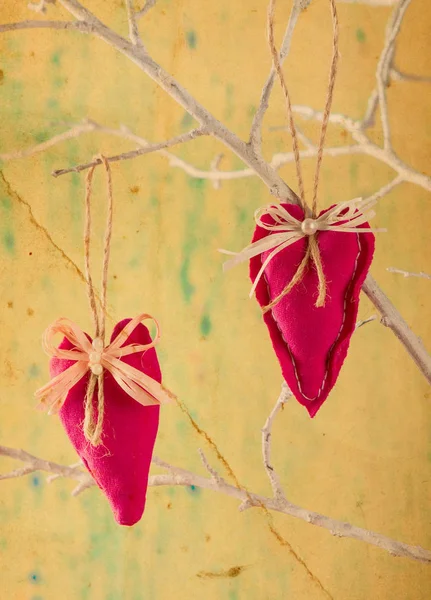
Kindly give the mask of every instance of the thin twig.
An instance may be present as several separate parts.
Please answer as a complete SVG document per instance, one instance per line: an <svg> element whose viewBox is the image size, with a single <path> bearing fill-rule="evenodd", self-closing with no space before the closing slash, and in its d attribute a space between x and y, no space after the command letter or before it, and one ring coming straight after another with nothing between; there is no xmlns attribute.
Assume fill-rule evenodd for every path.
<svg viewBox="0 0 431 600"><path fill-rule="evenodd" d="M412 331L393 305L371 276L372 275L368 275L362 289L382 315L381 321L383 325L389 327L403 344L414 361L429 383L431 383L431 358L421 340Z"/></svg>
<svg viewBox="0 0 431 600"><path fill-rule="evenodd" d="M133 4L133 0L125 0L128 20L129 26L129 35L130 39L134 45L143 47L142 39L140 38L137 21L137 16Z"/></svg>
<svg viewBox="0 0 431 600"><path fill-rule="evenodd" d="M226 482L224 478L220 476L220 475L209 463L202 449L199 448L198 451L203 464L206 469L210 474L214 481L218 483L219 485L223 485Z"/></svg>
<svg viewBox="0 0 431 600"><path fill-rule="evenodd" d="M148 11L156 5L157 0L146 0L146 2L143 8L136 12L136 17L139 18L143 17Z"/></svg>
<svg viewBox="0 0 431 600"><path fill-rule="evenodd" d="M51 5L55 4L55 0L38 0L40 1L36 3L30 2L26 5L29 9L41 14L45 14L47 12L48 6L46 5L51 4Z"/></svg>
<svg viewBox="0 0 431 600"><path fill-rule="evenodd" d="M83 21L56 21L50 20L46 21L38 20L27 20L25 21L12 23L0 24L0 33L12 31L32 29L44 29L67 30L76 30L82 33L93 33L94 29L91 25Z"/></svg>
<svg viewBox="0 0 431 600"><path fill-rule="evenodd" d="M376 315L372 315L372 316L363 320L358 321L355 326L355 329L358 329L363 326L367 324L376 320L377 320L377 316Z"/></svg>
<svg viewBox="0 0 431 600"><path fill-rule="evenodd" d="M117 155L106 157L108 162L113 162L132 159L142 155L154 152L183 143L204 135L208 135L207 130L203 127L201 127L162 142L155 144L148 144L142 148ZM98 160L68 168L56 170L52 172L52 176L57 177L72 172L79 172L85 170L102 163L101 159L96 159Z"/></svg>
<svg viewBox="0 0 431 600"><path fill-rule="evenodd" d="M380 108L384 139L384 148L387 149L391 148L389 118L386 97L386 89L389 82L391 69L394 58L396 37L399 33L405 12L411 0L399 0L395 5L391 18L387 26L385 44L377 65L376 78L377 85L371 94L369 98L366 112L361 124L363 130L373 125L377 109L380 103Z"/></svg>
<svg viewBox="0 0 431 600"><path fill-rule="evenodd" d="M271 463L271 444L272 428L274 420L277 415L292 394L286 383L283 381L280 394L273 409L267 419L262 430L262 444L263 464L271 484L275 500L279 502L281 506L287 501L285 494L278 475Z"/></svg>
<svg viewBox="0 0 431 600"><path fill-rule="evenodd" d="M426 83L431 83L431 76L424 76L413 74L406 73L399 71L396 67L392 67L390 71L390 75L392 79L396 81Z"/></svg>
<svg viewBox="0 0 431 600"><path fill-rule="evenodd" d="M404 278L411 277L415 277L419 278L430 279L431 281L431 275L421 271L421 272L417 273L405 271L397 268L390 267L386 269L388 272L400 274L404 276Z"/></svg>
<svg viewBox="0 0 431 600"><path fill-rule="evenodd" d="M261 132L263 119L268 108L270 96L274 85L276 73L273 63L271 63L271 69L268 77L262 89L260 101L252 122L249 139L249 144L255 153L260 153L262 138ZM311 0L294 0L289 19L282 43L279 55L279 62L281 66L289 54L293 33L300 13L310 4Z"/></svg>

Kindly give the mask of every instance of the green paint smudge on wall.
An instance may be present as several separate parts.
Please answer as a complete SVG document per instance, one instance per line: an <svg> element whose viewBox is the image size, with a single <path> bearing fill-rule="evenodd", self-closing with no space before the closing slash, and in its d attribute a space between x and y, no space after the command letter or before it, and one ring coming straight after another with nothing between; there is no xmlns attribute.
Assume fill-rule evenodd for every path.
<svg viewBox="0 0 431 600"><path fill-rule="evenodd" d="M61 52L60 50L56 50L51 56L51 64L57 67L60 67L61 65Z"/></svg>
<svg viewBox="0 0 431 600"><path fill-rule="evenodd" d="M196 288L191 284L189 277L190 257L189 255L183 260L180 271L180 276L181 288L186 302L189 302Z"/></svg>
<svg viewBox="0 0 431 600"><path fill-rule="evenodd" d="M41 371L40 367L37 364L33 363L34 364L31 364L28 370L28 375L30 379L32 379L36 378L40 375Z"/></svg>
<svg viewBox="0 0 431 600"><path fill-rule="evenodd" d="M15 248L15 237L12 231L10 230L6 230L3 235L3 244L6 249L10 254L14 254Z"/></svg>
<svg viewBox="0 0 431 600"><path fill-rule="evenodd" d="M190 178L188 181L189 186L193 189L199 190L203 190L204 189L206 184L206 180L205 179L195 178Z"/></svg>
<svg viewBox="0 0 431 600"><path fill-rule="evenodd" d="M208 314L204 314L201 319L200 326L200 330L202 335L206 337L211 332L212 326L211 320L209 315Z"/></svg>
<svg viewBox="0 0 431 600"><path fill-rule="evenodd" d="M191 49L195 49L197 44L197 35L195 31L191 30L189 30L186 34L186 38L187 44Z"/></svg>
<svg viewBox="0 0 431 600"><path fill-rule="evenodd" d="M356 31L356 38L359 43L364 43L366 40L366 35L363 29L359 28Z"/></svg>
<svg viewBox="0 0 431 600"><path fill-rule="evenodd" d="M50 136L48 131L39 131L41 132L36 132L33 137L36 142L41 143L47 140Z"/></svg>
<svg viewBox="0 0 431 600"><path fill-rule="evenodd" d="M12 202L10 198L6 197L5 197L1 199L1 204L2 208L8 211L12 208Z"/></svg>

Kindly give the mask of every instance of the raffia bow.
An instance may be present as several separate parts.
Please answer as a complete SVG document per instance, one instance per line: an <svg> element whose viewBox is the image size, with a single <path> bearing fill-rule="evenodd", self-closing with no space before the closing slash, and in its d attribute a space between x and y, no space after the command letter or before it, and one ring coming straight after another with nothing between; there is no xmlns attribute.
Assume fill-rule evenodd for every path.
<svg viewBox="0 0 431 600"><path fill-rule="evenodd" d="M121 360L125 356L155 347L161 337L158 322L148 314L141 314L131 320L108 346L104 347L101 338L95 338L92 342L79 327L67 318L60 318L50 325L44 332L42 343L43 349L49 356L76 362L37 391L35 395L40 401L38 409L47 410L49 414L56 414L61 408L70 390L90 371L96 377L101 376L104 369L109 371L119 386L131 397L144 406L169 403L174 399L174 395L149 376ZM120 345L130 336L138 324L149 319L156 324L156 336L150 343L144 345L132 344L125 346ZM67 338L74 346L70 349L62 349L56 346L53 340L54 336L59 333Z"/></svg>
<svg viewBox="0 0 431 600"><path fill-rule="evenodd" d="M370 210L375 204L377 200L357 198L338 204L316 218L306 218L301 221L292 216L283 206L272 204L258 209L254 214L255 221L258 226L271 232L269 235L251 244L238 253L223 250L219 252L235 256L223 264L223 270L226 271L237 265L265 252L272 251L263 262L254 282L249 295L252 296L269 262L280 252L297 241L305 237L309 240L304 257L292 279L277 297L272 300L267 306L263 307L263 312L267 312L281 300L302 279L310 257L315 264L318 276L318 297L315 304L316 307L324 306L326 297L326 282L316 235L320 231L330 231L346 233L357 233L387 231L383 229L376 229L360 227L375 216L375 211ZM264 216L270 216L273 222L269 223L264 220Z"/></svg>

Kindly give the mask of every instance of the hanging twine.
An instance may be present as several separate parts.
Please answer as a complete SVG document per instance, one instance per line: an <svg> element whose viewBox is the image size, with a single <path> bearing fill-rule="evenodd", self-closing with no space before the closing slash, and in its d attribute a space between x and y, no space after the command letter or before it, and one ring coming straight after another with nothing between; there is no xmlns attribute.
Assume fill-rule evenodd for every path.
<svg viewBox="0 0 431 600"><path fill-rule="evenodd" d="M311 259L315 266L318 279L318 292L315 307L325 306L327 287L317 236L318 231L327 231L357 233L387 231L383 229L373 229L362 226L376 215L371 209L377 201L358 198L339 204L317 217L318 188L325 141L337 71L339 30L337 13L334 0L329 0L332 15L333 35L332 56L328 87L320 134L311 206L306 203L301 167L298 140L289 93L274 40L274 17L276 0L271 0L268 9L268 41L273 60L274 68L279 78L285 100L289 129L292 139L299 193L299 203L304 213L304 220L300 221L292 216L286 209L279 205L273 204L255 211L255 221L258 226L271 232L271 234L251 244L238 253L220 249L219 251L234 257L222 264L224 271L265 252L271 251L264 261L254 281L250 294L252 296L269 262L281 251L302 238L307 242L304 256L292 278L281 292L267 305L262 308L264 313L270 310L302 280Z"/></svg>
<svg viewBox="0 0 431 600"><path fill-rule="evenodd" d="M35 393L40 402L39 408L48 410L49 414L55 414L60 410L69 392L76 383L90 371L84 404L84 415L83 430L85 438L94 446L101 445L105 409L104 386L104 370L109 371L119 386L131 397L144 406L169 403L177 397L156 381L144 373L122 361L122 357L138 352L143 352L156 346L160 338L160 329L157 321L148 314L140 314L129 322L109 345L105 348L105 335L107 284L113 217L113 201L112 178L109 164L105 157L101 155L96 157L97 163L89 170L86 178L84 248L87 295L94 324L95 336L91 342L85 334L76 324L66 318L60 318L47 328L43 337L42 344L46 353L53 357L74 361L74 363ZM95 290L92 279L90 266L91 208L90 204L94 171L98 164L103 164L107 175L108 212L104 240L100 311L97 307ZM157 330L154 338L149 344L137 344L123 345L138 324L146 320L153 320ZM53 341L54 336L59 333L63 334L72 344L72 348L68 350L58 348ZM97 407L94 406L93 399L97 387Z"/></svg>
<svg viewBox="0 0 431 600"><path fill-rule="evenodd" d="M85 263L85 272L87 287L87 294L95 328L95 337L92 343L94 355L89 358L94 361L90 363L91 373L87 388L85 401L84 434L87 440L94 445L100 445L104 416L104 377L103 368L100 362L100 354L104 348L105 336L107 282L113 219L113 196L111 171L108 161L101 154L100 159L104 166L107 178L107 187L108 209L104 243L101 289L101 300L100 315L97 309L96 296L92 280L90 266L91 213L91 203L92 187L94 172L97 165L93 165L88 172L86 178L85 211L84 247ZM93 397L97 384L97 418L94 414Z"/></svg>
<svg viewBox="0 0 431 600"><path fill-rule="evenodd" d="M333 42L332 57L327 94L321 129L314 182L312 203L311 207L306 203L300 161L298 140L289 93L281 66L274 39L274 17L276 0L271 0L268 9L268 41L272 56L274 67L278 75L285 99L290 133L292 137L293 150L297 175L300 198L300 204L306 217L314 222L317 215L317 195L326 134L330 113L336 76L339 53L338 48L339 29L337 12L334 0L329 0L331 8L333 31ZM303 279L310 257L313 261L318 275L318 295L315 305L319 307L324 306L327 292L327 286L320 252L316 235L318 229L314 230L311 224L308 233L306 233L308 242L305 255L292 279L286 286L279 296L263 309L265 312L270 309L297 284Z"/></svg>

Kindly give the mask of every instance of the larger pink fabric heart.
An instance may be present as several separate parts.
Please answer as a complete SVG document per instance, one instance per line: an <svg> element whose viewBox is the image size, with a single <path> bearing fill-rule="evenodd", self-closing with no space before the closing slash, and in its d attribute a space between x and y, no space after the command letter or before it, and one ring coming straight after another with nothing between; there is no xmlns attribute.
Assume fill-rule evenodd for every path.
<svg viewBox="0 0 431 600"><path fill-rule="evenodd" d="M347 353L351 336L354 330L357 316L360 290L372 261L374 249L374 234L369 232L357 233L334 231L319 231L316 235L320 251L327 287L327 294L325 306L317 308L315 304L318 293L318 278L314 264L310 261L302 280L270 310L263 315L286 382L299 402L307 409L311 417L315 415L334 386ZM265 268L264 273L256 286L256 298L263 308L280 294L294 275L306 252L307 238L303 237L274 256ZM270 252L267 251L250 259L250 276L253 283ZM299 205L281 204L291 215L302 221L305 216ZM257 226L254 233L253 242L272 234L264 228ZM264 218L266 223L273 223L272 218L268 214ZM360 227L369 227L367 222Z"/></svg>
<svg viewBox="0 0 431 600"><path fill-rule="evenodd" d="M145 506L149 471L159 423L159 405L144 406L133 399L120 387L109 372L104 370L104 412L102 444L94 447L85 439L82 424L84 420L84 401L90 372L81 379L69 392L59 414L63 426L76 451L100 488L108 498L116 520L119 524L131 526L141 519ZM151 348L145 351L125 356L121 360L161 383L161 373L155 349ZM122 345L135 344L147 344L152 341L148 329L139 323ZM53 358L50 361L50 373L53 378L73 365L75 361ZM111 343L130 320L125 319L116 325L111 337ZM69 349L73 346L65 337L59 347L65 349ZM97 411L96 393L93 401L95 411Z"/></svg>

